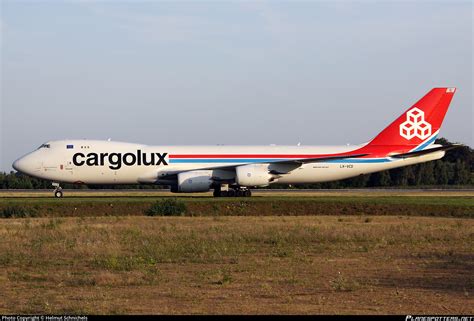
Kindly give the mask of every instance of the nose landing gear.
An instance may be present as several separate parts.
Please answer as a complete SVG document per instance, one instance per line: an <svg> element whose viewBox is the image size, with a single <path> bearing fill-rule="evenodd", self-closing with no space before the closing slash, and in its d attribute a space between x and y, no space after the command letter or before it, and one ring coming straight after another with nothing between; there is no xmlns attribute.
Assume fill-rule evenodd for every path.
<svg viewBox="0 0 474 321"><path fill-rule="evenodd" d="M57 198L62 198L63 196L62 188L60 187L59 183L52 182L54 183L51 184L55 187L54 192L54 196Z"/></svg>

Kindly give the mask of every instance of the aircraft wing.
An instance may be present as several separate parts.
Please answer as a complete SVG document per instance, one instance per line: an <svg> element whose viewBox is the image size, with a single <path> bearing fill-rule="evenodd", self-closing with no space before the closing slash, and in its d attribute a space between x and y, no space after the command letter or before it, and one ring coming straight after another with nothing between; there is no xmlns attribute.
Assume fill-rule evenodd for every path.
<svg viewBox="0 0 474 321"><path fill-rule="evenodd" d="M370 154L365 153L359 154L345 154L333 156L326 156L309 158L293 159L289 159L270 161L266 160L261 162L257 161L251 164L266 163L274 165L281 165L284 167L284 171L276 169L270 170L275 174L285 174L305 164L310 163L326 162L327 161L351 159L363 157ZM440 151L445 151L461 147L464 145L458 144L441 146L423 150L399 154L391 155L388 157L402 159L416 157ZM151 173L150 177L143 178L143 182L151 182L150 179L156 179L161 180L172 179L176 178L176 175L180 173L190 171L187 169L185 170L173 170L160 172L157 177L155 173ZM234 164L232 165L216 165L204 166L200 168L194 168L193 171L198 170L209 170L216 169L226 171L232 171L237 167L247 164Z"/></svg>
<svg viewBox="0 0 474 321"><path fill-rule="evenodd" d="M316 157L312 158L290 159L271 161L266 160L261 162L256 161L251 164L266 163L277 165L281 165L285 166L286 171L288 172L297 168L304 164L309 163L325 162L326 161L346 159L357 158L369 155L370 154L345 154L347 155L328 156ZM232 165L214 165L198 168L191 169L192 171L201 170L208 170L217 169L226 171L234 170L237 166L248 165L246 164L234 164ZM191 171L187 169L185 170L173 170L161 172L158 175L158 179L162 180L169 179L173 179L178 173Z"/></svg>

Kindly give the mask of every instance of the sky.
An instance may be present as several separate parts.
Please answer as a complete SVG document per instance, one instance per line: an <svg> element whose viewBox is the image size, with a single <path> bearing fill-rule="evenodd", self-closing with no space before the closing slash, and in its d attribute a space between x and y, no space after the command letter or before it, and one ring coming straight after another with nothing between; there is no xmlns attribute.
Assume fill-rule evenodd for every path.
<svg viewBox="0 0 474 321"><path fill-rule="evenodd" d="M107 139L155 145L297 145L341 145L366 143L433 87L446 86L458 88L441 130L440 136L473 146L473 3L469 1L400 1L396 2L364 1L190 1L15 1L1 0L0 5L0 171L10 171L12 162L47 141L70 138Z"/></svg>

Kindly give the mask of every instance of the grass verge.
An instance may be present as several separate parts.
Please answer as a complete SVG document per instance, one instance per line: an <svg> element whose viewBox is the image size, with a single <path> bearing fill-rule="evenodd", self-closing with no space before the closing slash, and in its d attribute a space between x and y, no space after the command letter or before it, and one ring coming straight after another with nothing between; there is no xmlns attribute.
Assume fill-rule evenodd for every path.
<svg viewBox="0 0 474 321"><path fill-rule="evenodd" d="M0 286L3 290L0 302L0 313L26 314L33 313L69 314L84 313L271 313L361 313L472 314L474 257L472 253L474 221L468 219L416 217L374 216L368 222L365 216L247 217L143 217L98 217L14 219L0 220Z"/></svg>

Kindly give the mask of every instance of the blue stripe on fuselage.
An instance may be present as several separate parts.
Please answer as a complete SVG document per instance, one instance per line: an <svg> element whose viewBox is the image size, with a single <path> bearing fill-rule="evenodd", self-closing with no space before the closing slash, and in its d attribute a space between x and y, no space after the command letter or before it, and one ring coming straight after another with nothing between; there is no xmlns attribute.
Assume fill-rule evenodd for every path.
<svg viewBox="0 0 474 321"><path fill-rule="evenodd" d="M380 163L391 162L391 160L386 158L378 158L376 159L343 159L339 160L325 161L328 163Z"/></svg>
<svg viewBox="0 0 474 321"><path fill-rule="evenodd" d="M427 141L419 146L412 151L418 151L422 150L431 144L436 140L437 136L437 134L435 135Z"/></svg>

